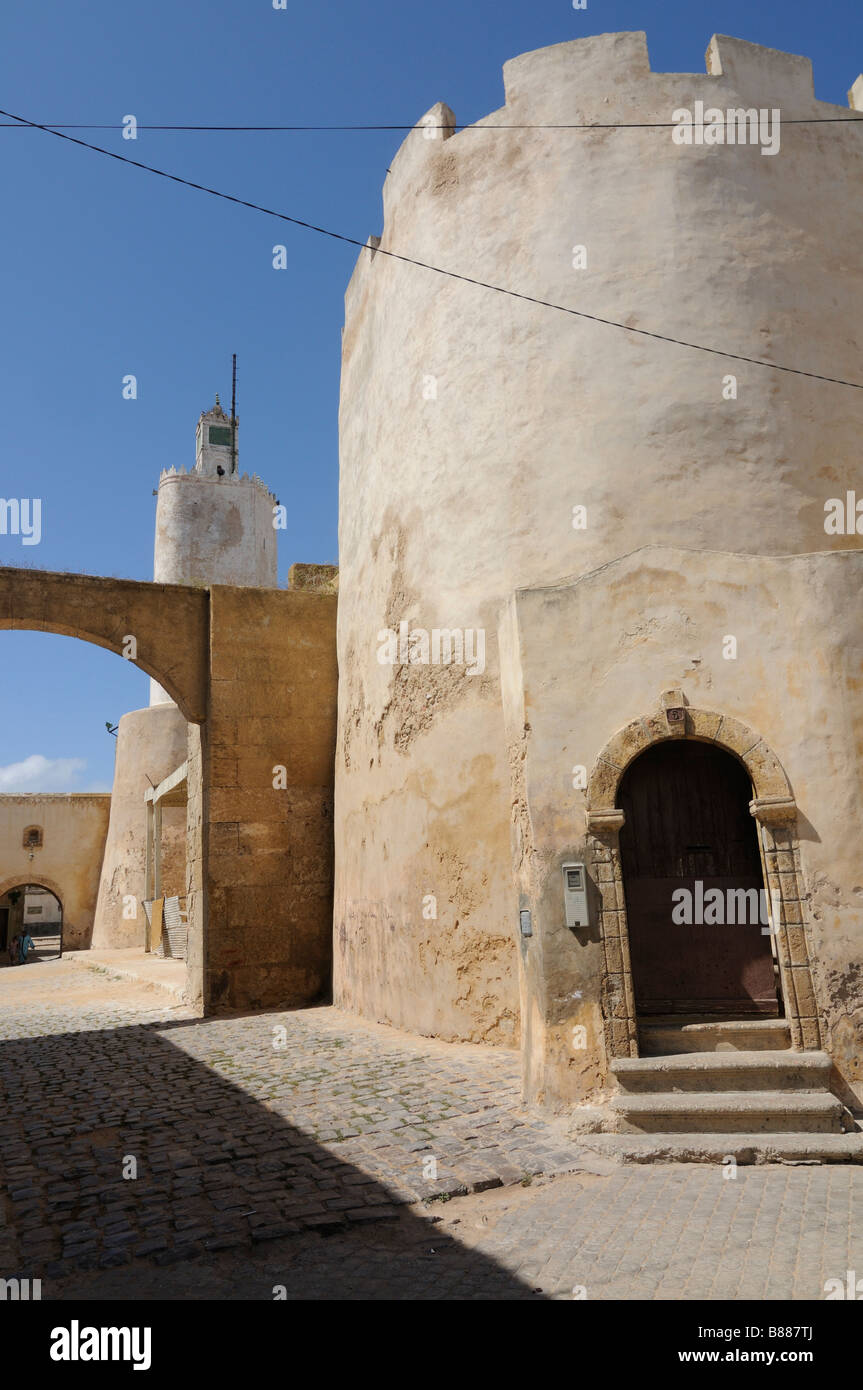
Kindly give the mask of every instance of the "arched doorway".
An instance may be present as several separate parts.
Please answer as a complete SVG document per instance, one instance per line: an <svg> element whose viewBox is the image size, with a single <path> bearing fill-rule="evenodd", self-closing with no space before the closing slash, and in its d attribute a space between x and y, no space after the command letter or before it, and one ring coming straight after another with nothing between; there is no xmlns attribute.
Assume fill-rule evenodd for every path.
<svg viewBox="0 0 863 1390"><path fill-rule="evenodd" d="M38 882L23 882L6 890L0 897L0 964L9 964L9 947L14 937L26 930L33 939L33 946L26 957L28 963L60 958L62 951L63 907L60 899L53 890Z"/></svg>
<svg viewBox="0 0 863 1390"><path fill-rule="evenodd" d="M625 816L619 839L636 1015L649 1015L780 1016L782 1012L756 824L748 809L754 792L748 772L732 754L714 744L676 738L647 748L629 765L619 784L618 803Z"/></svg>

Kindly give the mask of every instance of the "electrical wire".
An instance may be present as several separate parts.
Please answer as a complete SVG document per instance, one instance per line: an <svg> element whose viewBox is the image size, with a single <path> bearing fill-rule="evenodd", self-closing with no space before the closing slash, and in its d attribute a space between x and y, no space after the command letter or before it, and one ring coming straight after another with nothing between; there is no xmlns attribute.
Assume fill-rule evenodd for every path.
<svg viewBox="0 0 863 1390"><path fill-rule="evenodd" d="M851 388L863 390L863 384L699 344L657 332L633 326L523 293L434 265L394 251L372 246L360 240L204 185L96 145L1 109L0 115L117 161L145 171L181 185L355 247L459 281L558 312L640 336L712 355L793 375Z"/></svg>
<svg viewBox="0 0 863 1390"><path fill-rule="evenodd" d="M445 130L457 133L472 130L479 132L493 130L579 130L666 129L677 128L678 122L658 122L505 124L482 125L475 123L446 125L404 124L354 125L258 125L136 124L136 130L179 132L234 132L244 133L267 132L396 132L416 130ZM0 123L0 128L25 129L29 126L48 131L71 130L124 130L123 124L81 124L48 122L41 123L9 121ZM781 118L781 126L850 123L863 122L863 114L849 116L813 118Z"/></svg>

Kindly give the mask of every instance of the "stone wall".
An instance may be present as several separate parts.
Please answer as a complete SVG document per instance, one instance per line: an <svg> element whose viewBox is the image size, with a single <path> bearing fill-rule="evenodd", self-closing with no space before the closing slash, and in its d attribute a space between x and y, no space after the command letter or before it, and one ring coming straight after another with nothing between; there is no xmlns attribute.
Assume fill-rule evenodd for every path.
<svg viewBox="0 0 863 1390"><path fill-rule="evenodd" d="M206 739L202 725L190 723L187 727L187 781L185 883L187 917L189 928L187 943L187 990L190 1000L203 1009L206 989L207 911L207 871L206 849L208 845L207 822L209 807L209 788L205 783Z"/></svg>
<svg viewBox="0 0 863 1390"><path fill-rule="evenodd" d="M328 594L213 586L210 590L211 630L210 712L202 735L203 784L210 789L202 805L207 929L207 971L204 990L208 1008L217 1010L305 1003L324 996L329 989L332 948L333 788L337 678L335 643L336 597Z"/></svg>

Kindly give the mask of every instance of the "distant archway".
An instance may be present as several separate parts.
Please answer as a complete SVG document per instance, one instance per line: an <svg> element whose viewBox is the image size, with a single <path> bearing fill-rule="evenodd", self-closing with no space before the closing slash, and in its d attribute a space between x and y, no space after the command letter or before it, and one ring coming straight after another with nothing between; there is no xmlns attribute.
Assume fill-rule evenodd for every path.
<svg viewBox="0 0 863 1390"><path fill-rule="evenodd" d="M337 720L336 593L249 587L172 585L18 569L0 569L0 629L21 629L77 637L116 653L149 674L175 701L187 724L187 899L188 921L187 992L206 1013L311 1002L328 986L332 956L332 804Z"/></svg>
<svg viewBox="0 0 863 1390"><path fill-rule="evenodd" d="M50 882L43 876L31 880L18 875L0 884L0 963L8 965L10 946L15 936L26 930L35 943L27 956L28 963L49 959L60 959L63 946L63 900L59 886Z"/></svg>

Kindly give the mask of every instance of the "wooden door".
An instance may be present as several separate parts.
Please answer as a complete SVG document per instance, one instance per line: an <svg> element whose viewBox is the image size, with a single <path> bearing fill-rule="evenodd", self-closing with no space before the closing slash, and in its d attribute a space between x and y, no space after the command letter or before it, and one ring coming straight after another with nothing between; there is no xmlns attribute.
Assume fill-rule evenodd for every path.
<svg viewBox="0 0 863 1390"><path fill-rule="evenodd" d="M731 755L712 745L681 739L654 746L635 760L622 779L618 802L626 814L620 843L636 1009L639 1014L706 1013L728 1016L780 1014L770 936L762 931L765 902L756 824L748 809L753 790L745 769Z"/></svg>

